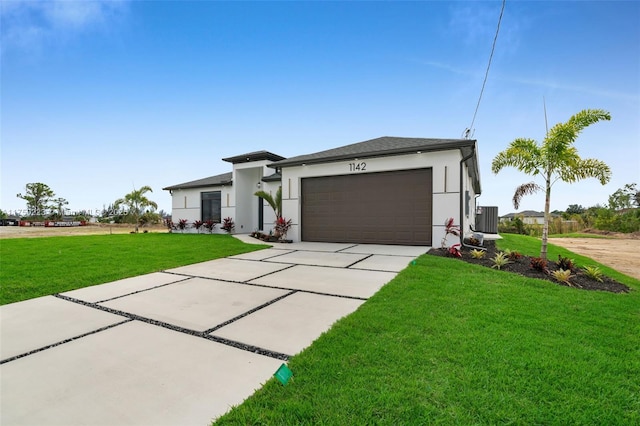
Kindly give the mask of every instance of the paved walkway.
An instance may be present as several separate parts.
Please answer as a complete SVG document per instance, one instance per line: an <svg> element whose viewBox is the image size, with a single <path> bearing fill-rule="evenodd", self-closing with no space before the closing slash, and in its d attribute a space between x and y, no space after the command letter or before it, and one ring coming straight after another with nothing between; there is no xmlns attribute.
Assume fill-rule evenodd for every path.
<svg viewBox="0 0 640 426"><path fill-rule="evenodd" d="M413 247L313 243L277 244L271 249L206 262L3 306L0 310L1 335L0 346L0 425L206 425L245 399L270 378L282 363L308 346L338 319L354 311L426 248ZM256 242L248 236L238 236L248 242Z"/></svg>

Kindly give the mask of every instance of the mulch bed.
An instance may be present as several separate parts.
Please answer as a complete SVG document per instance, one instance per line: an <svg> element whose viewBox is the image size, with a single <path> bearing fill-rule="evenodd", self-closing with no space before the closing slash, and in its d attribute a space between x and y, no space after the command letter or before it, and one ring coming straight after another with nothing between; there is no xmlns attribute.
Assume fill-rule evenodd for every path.
<svg viewBox="0 0 640 426"><path fill-rule="evenodd" d="M604 276L602 282L593 279L584 274L580 268L573 271L569 280L571 287L586 290L594 290L607 291L617 293L626 293L630 291L629 287L611 278ZM532 268L530 264L532 257L523 255L522 257L502 267L501 270L516 273L531 278L535 278L547 280L559 285L570 286L565 283L559 282L553 278L550 273L558 269L557 264L553 260L549 259L547 268L548 272L542 272ZM471 249L463 247L461 251L462 256L460 260L470 263L492 268L495 263L491 260L498 252L494 240L485 240L483 247L487 249L484 258L478 259L473 258L471 254ZM433 248L427 253L431 255L456 258L447 252L448 250L440 248Z"/></svg>

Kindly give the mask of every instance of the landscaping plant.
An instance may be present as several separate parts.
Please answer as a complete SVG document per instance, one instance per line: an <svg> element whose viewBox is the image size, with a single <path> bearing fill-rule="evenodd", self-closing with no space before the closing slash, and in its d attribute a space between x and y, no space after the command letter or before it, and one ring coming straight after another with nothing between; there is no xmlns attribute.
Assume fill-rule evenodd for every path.
<svg viewBox="0 0 640 426"><path fill-rule="evenodd" d="M558 269L550 273L557 281L572 286L571 281L570 283L569 279L571 276L571 270Z"/></svg>
<svg viewBox="0 0 640 426"><path fill-rule="evenodd" d="M491 259L493 261L493 265L492 267L499 270L501 269L508 264L511 263L508 256L505 252L500 252L495 255L495 257Z"/></svg>
<svg viewBox="0 0 640 426"><path fill-rule="evenodd" d="M474 259L479 259L484 258L486 252L484 250L474 249L470 252Z"/></svg>
<svg viewBox="0 0 640 426"><path fill-rule="evenodd" d="M232 218L228 217L223 219L223 223L221 227L221 228L229 234L235 229L235 224Z"/></svg>
<svg viewBox="0 0 640 426"><path fill-rule="evenodd" d="M460 230L458 226L454 224L454 219L455 218L451 217L446 220L444 224L445 226L445 234L441 242L441 247L443 248L447 248L447 238L449 235L460 236Z"/></svg>
<svg viewBox="0 0 640 426"><path fill-rule="evenodd" d="M200 233L200 229L203 225L203 222L199 220L196 220L195 222L194 220L193 227L196 229L197 233Z"/></svg>
<svg viewBox="0 0 640 426"><path fill-rule="evenodd" d="M506 167L513 167L529 175L542 177L544 181L544 187L534 182L525 183L517 188L513 197L513 204L517 211L522 196L545 190L544 220L540 255L541 259L547 259L547 250L550 215L550 201L552 185L559 180L569 183L573 183L583 179L593 177L598 179L603 186L611 179L611 171L607 164L597 159L582 159L574 145L577 138L583 129L602 120L610 120L611 116L607 111L586 109L574 115L565 123L558 123L548 131L543 141L540 145L533 139L519 138L512 141L507 149L499 153L492 161L492 171L496 174Z"/></svg>
<svg viewBox="0 0 640 426"><path fill-rule="evenodd" d="M596 281L602 282L603 280L603 274L599 267L595 266L585 266L583 269L585 275L592 279Z"/></svg>

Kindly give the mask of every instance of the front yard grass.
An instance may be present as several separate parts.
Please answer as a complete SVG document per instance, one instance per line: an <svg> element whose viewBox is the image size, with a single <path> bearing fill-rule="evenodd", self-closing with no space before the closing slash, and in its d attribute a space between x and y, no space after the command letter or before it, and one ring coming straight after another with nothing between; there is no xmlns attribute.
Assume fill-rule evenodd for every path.
<svg viewBox="0 0 640 426"><path fill-rule="evenodd" d="M423 255L352 314L341 320L311 346L291 359L288 364L295 375L286 387L272 379L249 399L218 420L217 424L341 425L346 424L543 424L547 425L588 424L617 425L640 424L640 281L627 277L589 259L549 244L549 258L568 255L580 264L598 265L604 272L634 289L627 294L580 290L470 264L455 259ZM531 237L505 235L498 245L532 256L539 256L540 241Z"/></svg>
<svg viewBox="0 0 640 426"><path fill-rule="evenodd" d="M268 247L264 245L249 245L227 235L148 233L144 234L128 234L6 239L0 241L0 304L6 304L149 273L185 265L252 251Z"/></svg>

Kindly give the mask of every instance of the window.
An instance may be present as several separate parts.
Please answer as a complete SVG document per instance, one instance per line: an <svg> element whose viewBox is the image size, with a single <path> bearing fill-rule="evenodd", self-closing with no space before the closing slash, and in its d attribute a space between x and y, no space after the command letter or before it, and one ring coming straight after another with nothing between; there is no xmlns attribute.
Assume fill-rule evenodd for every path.
<svg viewBox="0 0 640 426"><path fill-rule="evenodd" d="M221 223L221 191L214 191L210 192L201 192L201 209L202 221L213 220L214 222Z"/></svg>

